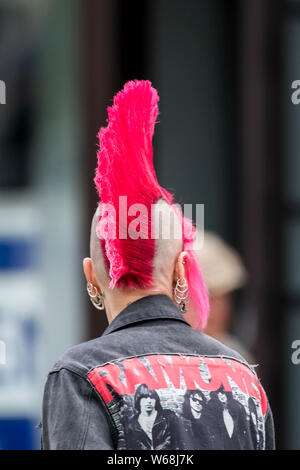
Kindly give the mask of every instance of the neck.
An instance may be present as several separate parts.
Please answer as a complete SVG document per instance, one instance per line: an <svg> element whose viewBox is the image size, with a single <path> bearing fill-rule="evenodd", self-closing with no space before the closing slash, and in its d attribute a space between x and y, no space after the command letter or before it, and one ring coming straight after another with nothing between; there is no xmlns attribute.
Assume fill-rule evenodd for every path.
<svg viewBox="0 0 300 470"><path fill-rule="evenodd" d="M146 417L153 417L156 413L157 410L154 409L149 412L150 411L142 411L140 414L141 416Z"/></svg>
<svg viewBox="0 0 300 470"><path fill-rule="evenodd" d="M104 294L105 298L104 299L105 309L107 317L109 323L123 310L130 304L144 297L151 295L158 295L160 294L169 296L172 300L172 292L168 292L167 290L136 289L128 289L118 290L118 293L114 290L108 293L108 289Z"/></svg>

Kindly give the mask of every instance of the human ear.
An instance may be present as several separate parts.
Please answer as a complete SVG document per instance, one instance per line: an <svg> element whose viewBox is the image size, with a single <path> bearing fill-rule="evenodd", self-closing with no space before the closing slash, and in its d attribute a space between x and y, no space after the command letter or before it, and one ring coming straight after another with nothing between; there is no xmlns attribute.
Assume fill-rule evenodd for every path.
<svg viewBox="0 0 300 470"><path fill-rule="evenodd" d="M100 290L100 287L97 280L95 275L94 272L91 258L87 257L83 259L83 270L88 284L90 282L96 287Z"/></svg>
<svg viewBox="0 0 300 470"><path fill-rule="evenodd" d="M185 277L185 258L186 260L187 253L186 251L182 251L177 257L174 270L173 279L174 282L178 282L177 281L179 277L181 279Z"/></svg>

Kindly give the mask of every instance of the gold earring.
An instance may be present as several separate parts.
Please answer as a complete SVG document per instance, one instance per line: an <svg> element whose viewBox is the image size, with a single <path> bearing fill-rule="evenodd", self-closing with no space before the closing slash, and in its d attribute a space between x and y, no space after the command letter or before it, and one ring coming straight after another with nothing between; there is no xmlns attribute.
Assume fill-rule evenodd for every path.
<svg viewBox="0 0 300 470"><path fill-rule="evenodd" d="M104 310L105 307L103 298L102 294L99 293L97 288L93 285L91 281L90 280L87 284L87 290L91 301L94 306L99 310Z"/></svg>

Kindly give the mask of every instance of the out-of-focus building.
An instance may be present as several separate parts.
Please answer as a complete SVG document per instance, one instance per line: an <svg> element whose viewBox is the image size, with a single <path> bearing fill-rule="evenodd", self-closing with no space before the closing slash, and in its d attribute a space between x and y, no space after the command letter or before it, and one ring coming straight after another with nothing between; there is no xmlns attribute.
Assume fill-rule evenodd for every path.
<svg viewBox="0 0 300 470"><path fill-rule="evenodd" d="M86 331L82 299L85 285L81 282L82 222L83 187L80 183L81 168L81 131L80 120L78 50L76 43L79 28L77 2L3 0L0 4L0 78L6 84L6 103L0 106L0 342L5 345L5 357L0 357L0 449L39 449L42 393L48 370L66 348L84 339Z"/></svg>
<svg viewBox="0 0 300 470"><path fill-rule="evenodd" d="M228 346L238 351L248 362L253 363L254 361L253 357L241 340L236 334L232 332L234 317L237 313L235 309L234 295L237 290L245 286L248 277L246 269L239 254L215 233L205 231L203 247L197 250L197 257L210 298L210 313L206 327L204 332L222 342Z"/></svg>

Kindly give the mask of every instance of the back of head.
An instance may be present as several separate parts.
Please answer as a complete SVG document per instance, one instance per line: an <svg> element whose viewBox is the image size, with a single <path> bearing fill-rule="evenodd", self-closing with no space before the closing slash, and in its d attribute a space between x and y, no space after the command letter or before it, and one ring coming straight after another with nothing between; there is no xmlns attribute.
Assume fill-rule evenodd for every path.
<svg viewBox="0 0 300 470"><path fill-rule="evenodd" d="M174 268L178 255L182 250L183 246L181 222L173 207L163 199L159 199L153 206L153 233L155 248L153 260L153 280L150 286L153 291L158 290L172 291L173 277ZM99 206L95 213L92 221L90 241L90 251L95 273L99 282L108 289L111 280L109 273L109 261L105 253L105 247L103 240L99 239L98 230L100 208ZM130 288L126 283L126 276L120 289ZM118 289L117 285L114 289Z"/></svg>
<svg viewBox="0 0 300 470"><path fill-rule="evenodd" d="M97 276L111 289L147 289L172 292L173 277L176 258L181 250L187 252L186 261L186 279L189 289L190 298L199 313L201 323L205 324L209 310L208 297L198 264L195 258L193 246L195 229L191 221L185 218L173 199L173 195L159 185L153 165L153 156L152 139L158 113L158 94L149 81L140 81L136 80L126 83L123 89L114 98L113 106L108 108L108 125L100 130L98 135L99 139L98 164L94 181L100 199L98 211L95 215L92 226L91 253Z"/></svg>

